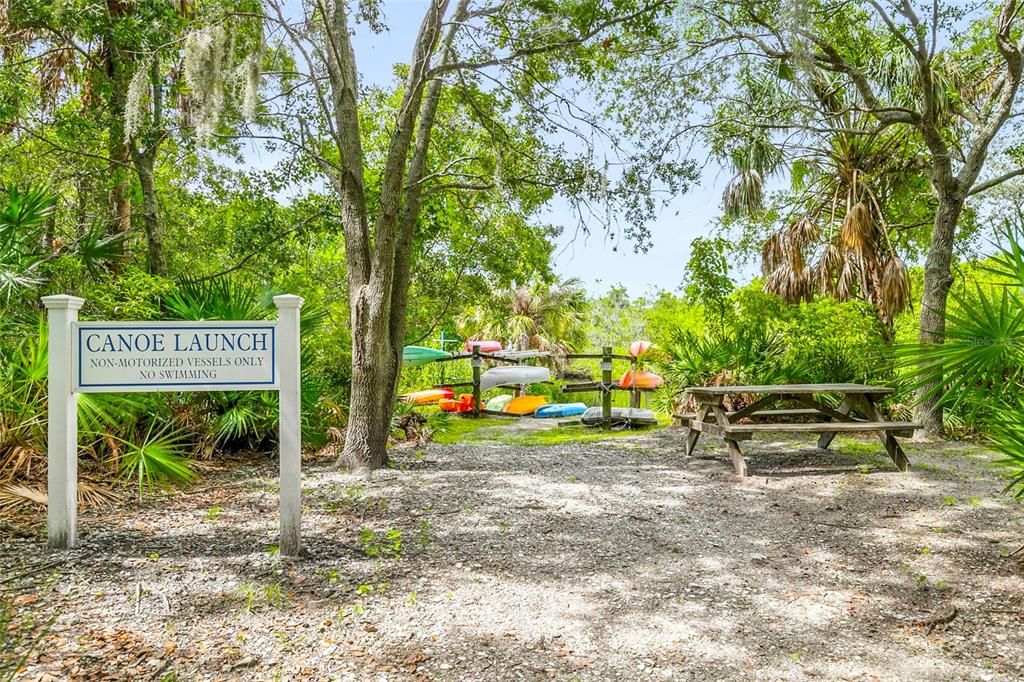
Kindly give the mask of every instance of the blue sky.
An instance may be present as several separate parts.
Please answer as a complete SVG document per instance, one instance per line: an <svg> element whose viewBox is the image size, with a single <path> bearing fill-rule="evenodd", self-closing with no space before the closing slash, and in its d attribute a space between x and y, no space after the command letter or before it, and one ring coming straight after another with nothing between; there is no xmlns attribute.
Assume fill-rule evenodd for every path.
<svg viewBox="0 0 1024 682"><path fill-rule="evenodd" d="M699 183L684 195L674 198L662 211L651 227L653 246L647 253L635 254L630 243L620 242L617 251L613 251L613 245L599 229L588 236L574 234L577 220L563 202L553 202L544 218L546 222L564 227L564 233L557 246L555 268L560 275L580 278L591 293L599 293L620 282L634 295L645 295L660 289L673 290L680 286L692 239L710 233L720 212L721 194L729 175L713 163L705 164L704 151L694 147L695 162L704 167ZM423 14L423 0L392 0L384 3L384 12L389 31L382 35L374 35L363 26L358 26L354 38L357 65L364 84L386 85L393 82L392 64L408 62L416 32Z"/></svg>

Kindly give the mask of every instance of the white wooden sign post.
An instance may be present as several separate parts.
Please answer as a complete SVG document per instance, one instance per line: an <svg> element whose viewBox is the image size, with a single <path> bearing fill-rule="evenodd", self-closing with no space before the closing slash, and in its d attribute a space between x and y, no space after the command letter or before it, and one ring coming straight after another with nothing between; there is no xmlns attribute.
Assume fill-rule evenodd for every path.
<svg viewBox="0 0 1024 682"><path fill-rule="evenodd" d="M43 297L48 313L49 372L48 377L48 545L55 550L74 547L77 539L77 397L79 393L178 391L267 390L279 391L280 553L286 556L297 556L300 548L301 499L300 331L299 314L304 299L290 295L273 297L279 313L277 321L159 322L77 322L84 299L65 295Z"/></svg>

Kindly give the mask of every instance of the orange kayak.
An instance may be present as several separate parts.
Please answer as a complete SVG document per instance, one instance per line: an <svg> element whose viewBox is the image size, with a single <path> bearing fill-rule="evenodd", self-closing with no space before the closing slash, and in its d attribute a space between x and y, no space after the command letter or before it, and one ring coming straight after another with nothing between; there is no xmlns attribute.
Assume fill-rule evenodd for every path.
<svg viewBox="0 0 1024 682"><path fill-rule="evenodd" d="M520 396L513 399L504 410L506 413L520 415L528 415L532 414L540 407L547 404L547 399L543 396Z"/></svg>
<svg viewBox="0 0 1024 682"><path fill-rule="evenodd" d="M654 389L660 387L663 383L663 379L658 375L645 370L634 371L630 370L622 377L618 383L619 387L624 388L631 388Z"/></svg>
<svg viewBox="0 0 1024 682"><path fill-rule="evenodd" d="M438 404L440 409L445 412L466 413L472 411L473 402L473 398L471 394L460 394L457 399L446 398L440 400Z"/></svg>
<svg viewBox="0 0 1024 682"><path fill-rule="evenodd" d="M445 388L446 389L431 389L414 392L403 395L401 398L407 402L417 405L426 405L438 402L443 399L450 399L454 397L453 390Z"/></svg>

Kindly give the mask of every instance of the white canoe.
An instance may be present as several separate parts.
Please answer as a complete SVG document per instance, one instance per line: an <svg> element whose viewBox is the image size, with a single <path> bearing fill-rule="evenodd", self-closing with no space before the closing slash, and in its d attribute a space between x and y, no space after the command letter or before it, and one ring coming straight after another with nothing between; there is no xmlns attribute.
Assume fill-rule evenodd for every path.
<svg viewBox="0 0 1024 682"><path fill-rule="evenodd" d="M487 370L481 375L480 386L481 392L500 386L510 386L531 384L550 380L550 369L542 367L513 365L495 367Z"/></svg>
<svg viewBox="0 0 1024 682"><path fill-rule="evenodd" d="M640 408L629 408L613 407L611 417L612 425L642 426L647 425L656 425L657 421L652 410ZM584 425L600 425L603 420L602 408L598 405L587 409L580 419Z"/></svg>

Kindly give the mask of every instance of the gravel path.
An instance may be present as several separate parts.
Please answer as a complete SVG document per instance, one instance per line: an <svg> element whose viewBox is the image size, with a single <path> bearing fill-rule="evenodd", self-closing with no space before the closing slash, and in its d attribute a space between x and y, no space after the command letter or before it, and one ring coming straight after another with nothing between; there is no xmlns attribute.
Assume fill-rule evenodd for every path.
<svg viewBox="0 0 1024 682"><path fill-rule="evenodd" d="M1021 680L1024 676L1024 563L1010 555L1024 540L1024 510L1000 494L1002 483L989 455L963 443L907 449L915 468L907 475L894 472L874 442L840 439L833 453L814 450L812 440L756 442L747 448L754 477L738 481L716 441L703 439L695 459L682 459L680 430L669 430L576 445L525 447L485 441L396 451L396 467L365 482L328 469L328 459L307 462L304 528L305 556L297 564L280 560L274 549L276 502L273 466L242 467L214 474L195 490L80 519L82 545L66 555L47 555L38 539L0 536L0 566L5 577L38 570L0 585L16 598L21 618L55 612L58 618L32 657L22 679L57 679L270 680Z"/></svg>

